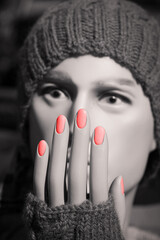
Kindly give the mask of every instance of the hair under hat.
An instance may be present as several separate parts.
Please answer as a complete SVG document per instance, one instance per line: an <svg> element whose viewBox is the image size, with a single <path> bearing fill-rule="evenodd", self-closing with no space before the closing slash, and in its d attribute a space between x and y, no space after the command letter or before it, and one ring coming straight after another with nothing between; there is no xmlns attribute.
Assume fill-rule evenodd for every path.
<svg viewBox="0 0 160 240"><path fill-rule="evenodd" d="M33 93L37 90L38 86L44 79L45 74L51 69L67 58L80 56L88 54L99 57L108 56L116 61L116 62L130 70L137 83L141 84L144 94L149 98L154 119L154 132L157 143L157 148L160 154L160 29L158 23L141 8L132 2L121 0L72 0L58 4L54 4L38 21L33 28L26 40L21 50L20 57L20 81L21 119L21 127L24 127L31 102ZM152 169L147 168L150 174L157 170L159 165L159 159L153 159L154 163Z"/></svg>

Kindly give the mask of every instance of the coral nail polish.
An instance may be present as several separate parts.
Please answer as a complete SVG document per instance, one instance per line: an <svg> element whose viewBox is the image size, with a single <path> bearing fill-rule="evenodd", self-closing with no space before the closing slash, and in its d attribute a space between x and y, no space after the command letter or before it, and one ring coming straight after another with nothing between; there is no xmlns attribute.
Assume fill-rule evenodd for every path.
<svg viewBox="0 0 160 240"><path fill-rule="evenodd" d="M77 114L77 126L80 128L84 128L86 125L87 118L87 114L85 110L83 109L79 109L78 113Z"/></svg>
<svg viewBox="0 0 160 240"><path fill-rule="evenodd" d="M95 128L94 135L94 141L96 145L101 145L103 142L105 133L105 129L103 127L99 126Z"/></svg>
<svg viewBox="0 0 160 240"><path fill-rule="evenodd" d="M63 133L65 126L66 119L64 115L59 115L56 122L56 130L58 134L59 134Z"/></svg>
<svg viewBox="0 0 160 240"><path fill-rule="evenodd" d="M123 196L124 194L124 187L123 176L121 179L121 189Z"/></svg>
<svg viewBox="0 0 160 240"><path fill-rule="evenodd" d="M38 145L38 152L40 156L43 156L46 150L46 144L45 140L41 140Z"/></svg>

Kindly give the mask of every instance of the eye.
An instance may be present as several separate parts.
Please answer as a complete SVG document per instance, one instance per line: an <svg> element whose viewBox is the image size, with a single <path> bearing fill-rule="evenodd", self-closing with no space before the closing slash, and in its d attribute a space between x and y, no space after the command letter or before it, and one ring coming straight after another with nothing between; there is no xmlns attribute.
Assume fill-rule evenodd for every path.
<svg viewBox="0 0 160 240"><path fill-rule="evenodd" d="M115 93L104 93L100 99L102 102L102 103L106 103L112 105L119 105L123 103L123 102L127 103L131 103L132 102L128 99L130 98L128 98L123 95Z"/></svg>
<svg viewBox="0 0 160 240"><path fill-rule="evenodd" d="M64 92L58 89L52 89L54 90L50 91L50 95L54 98L64 98L65 96L65 94L63 93Z"/></svg>
<svg viewBox="0 0 160 240"><path fill-rule="evenodd" d="M65 99L69 97L68 93L64 90L55 86L43 86L40 90L40 95L44 95L46 97L50 97L54 99L61 100Z"/></svg>
<svg viewBox="0 0 160 240"><path fill-rule="evenodd" d="M114 104L120 101L121 103L121 100L117 98L117 97L113 95L114 96L109 96L105 98L106 100L106 102L113 104Z"/></svg>

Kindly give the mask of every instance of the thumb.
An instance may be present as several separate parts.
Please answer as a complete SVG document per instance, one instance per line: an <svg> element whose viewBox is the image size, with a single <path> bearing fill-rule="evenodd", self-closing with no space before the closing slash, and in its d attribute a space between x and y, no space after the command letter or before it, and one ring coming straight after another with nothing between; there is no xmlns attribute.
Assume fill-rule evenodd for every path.
<svg viewBox="0 0 160 240"><path fill-rule="evenodd" d="M111 193L113 197L116 211L118 216L122 232L124 229L125 215L126 213L125 200L124 187L123 180L122 176L119 176L115 178L111 185L110 190Z"/></svg>

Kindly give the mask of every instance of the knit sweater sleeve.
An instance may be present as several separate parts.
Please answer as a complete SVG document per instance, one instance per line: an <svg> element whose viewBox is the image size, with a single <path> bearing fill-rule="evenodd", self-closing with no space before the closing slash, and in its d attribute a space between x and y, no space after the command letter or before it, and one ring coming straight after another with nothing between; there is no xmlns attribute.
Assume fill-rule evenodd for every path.
<svg viewBox="0 0 160 240"><path fill-rule="evenodd" d="M114 206L113 198L110 194L108 201L98 204L92 204L88 199L79 205L74 205L68 204L59 206L52 208L48 206L45 202L41 201L35 196L33 194L29 193L26 200L24 211L24 218L29 230L29 240L49 240L51 239L58 240L56 239L73 240L101 239L106 240L124 240L124 237L120 229L119 221Z"/></svg>

